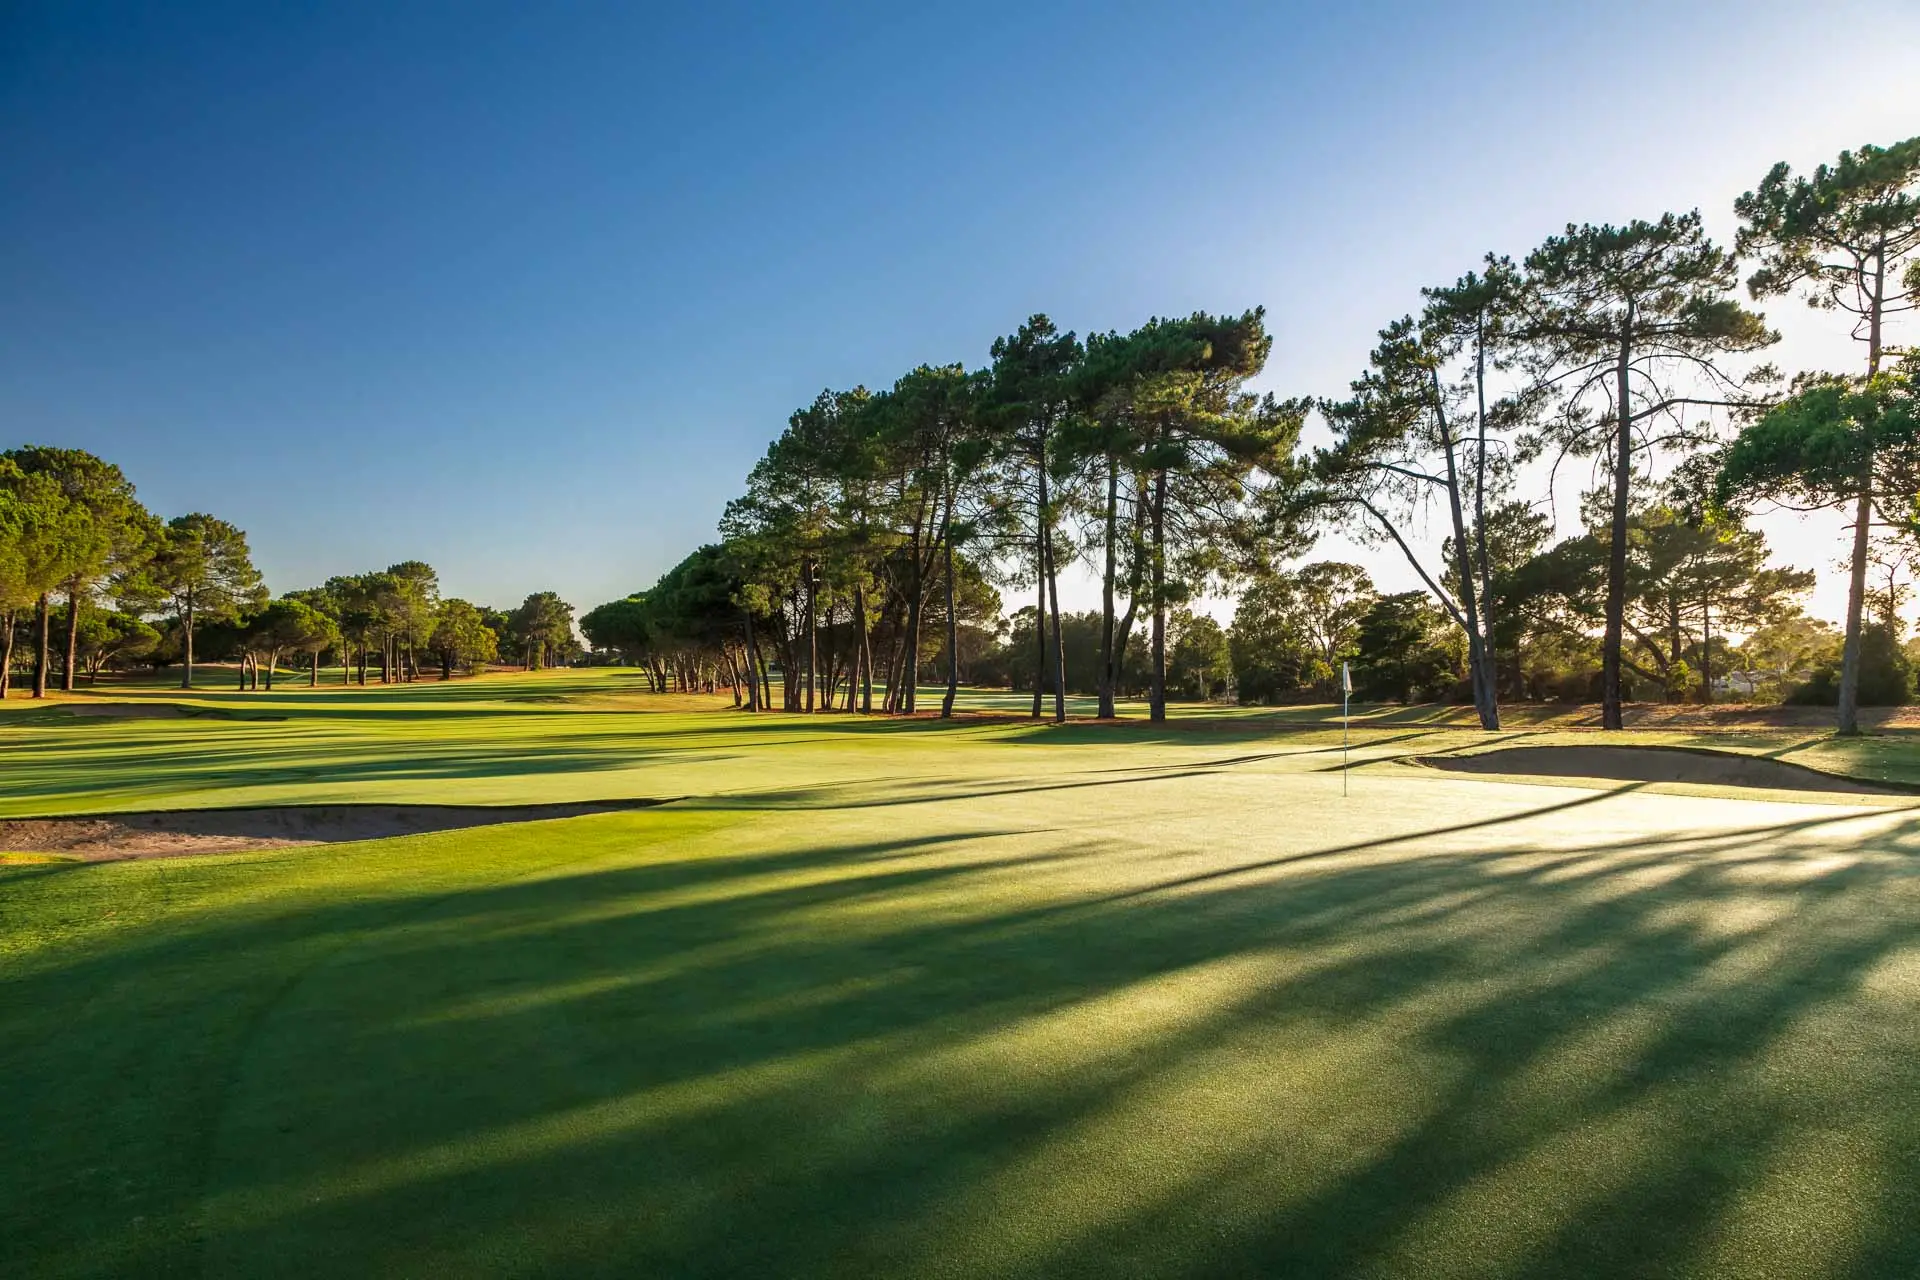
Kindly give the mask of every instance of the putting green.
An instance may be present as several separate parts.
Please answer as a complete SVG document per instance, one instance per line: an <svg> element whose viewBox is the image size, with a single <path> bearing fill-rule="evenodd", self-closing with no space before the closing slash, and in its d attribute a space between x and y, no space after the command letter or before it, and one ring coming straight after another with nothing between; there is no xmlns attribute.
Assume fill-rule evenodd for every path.
<svg viewBox="0 0 1920 1280"><path fill-rule="evenodd" d="M1341 799L1338 734L1253 719L1223 729L902 723L643 709L617 673L195 701L228 716L95 719L13 709L0 716L4 815L295 802L514 803L679 796L662 808L277 852L114 864L0 864L1 1275L1352 1275L1911 1275L1920 1269L1920 833L1911 801L1864 797L1742 798L1626 784L1537 786L1436 775L1389 761L1474 740L1452 731L1382 730L1358 736L1351 797Z"/></svg>

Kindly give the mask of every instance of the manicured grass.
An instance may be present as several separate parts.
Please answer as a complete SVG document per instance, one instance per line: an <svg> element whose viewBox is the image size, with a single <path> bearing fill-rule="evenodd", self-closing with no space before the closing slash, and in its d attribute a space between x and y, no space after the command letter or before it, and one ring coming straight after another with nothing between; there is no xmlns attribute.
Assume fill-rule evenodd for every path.
<svg viewBox="0 0 1920 1280"><path fill-rule="evenodd" d="M1391 759L1485 741L1456 729L1404 725L1357 732L1351 798L1340 798L1338 731L1246 716L1156 728L758 718L645 699L622 673L567 673L409 688L200 694L195 708L286 719L110 720L10 708L0 718L0 814L342 800L509 803L633 796L682 797L659 809L276 853L100 865L0 863L0 1275L1908 1276L1920 1271L1920 827L1905 800L1848 808L1634 786L1544 787L1431 775ZM1912 773L1904 738L1836 748L1784 731L1735 745Z"/></svg>

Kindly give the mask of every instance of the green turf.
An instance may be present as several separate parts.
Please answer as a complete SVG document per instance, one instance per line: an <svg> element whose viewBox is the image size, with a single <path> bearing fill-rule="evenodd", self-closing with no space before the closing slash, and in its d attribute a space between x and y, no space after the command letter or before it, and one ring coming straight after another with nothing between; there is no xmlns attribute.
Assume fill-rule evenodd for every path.
<svg viewBox="0 0 1920 1280"><path fill-rule="evenodd" d="M1428 774L1392 759L1480 740L1413 724L1360 731L1350 798L1340 797L1338 731L1270 718L1063 729L648 710L629 675L593 672L380 690L200 695L192 720L99 720L10 705L0 716L0 810L9 814L328 800L506 803L631 796L680 799L663 808L280 853L100 865L0 863L0 1275L651 1276L1914 1276L1920 1265L1920 811L1903 799L1840 806L1636 786L1537 786ZM1917 753L1901 738L1839 748L1784 732L1735 745L1908 777Z"/></svg>

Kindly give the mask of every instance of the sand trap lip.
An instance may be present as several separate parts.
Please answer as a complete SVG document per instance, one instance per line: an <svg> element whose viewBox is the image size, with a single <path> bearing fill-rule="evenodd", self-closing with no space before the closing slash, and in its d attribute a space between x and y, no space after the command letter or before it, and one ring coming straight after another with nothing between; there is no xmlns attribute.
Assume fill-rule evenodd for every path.
<svg viewBox="0 0 1920 1280"><path fill-rule="evenodd" d="M192 714L179 704L168 702L77 702L58 704L58 708L73 716L93 718L146 718L159 719L190 718Z"/></svg>
<svg viewBox="0 0 1920 1280"><path fill-rule="evenodd" d="M352 841L635 810L663 804L665 800L637 799L515 806L342 804L190 810L0 819L0 851L58 853L88 861L101 861L242 852Z"/></svg>
<svg viewBox="0 0 1920 1280"><path fill-rule="evenodd" d="M1635 782L1670 782L1763 789L1882 795L1912 795L1915 788L1834 774L1780 760L1681 747L1568 745L1507 747L1472 754L1415 757L1413 763L1453 772L1600 779Z"/></svg>

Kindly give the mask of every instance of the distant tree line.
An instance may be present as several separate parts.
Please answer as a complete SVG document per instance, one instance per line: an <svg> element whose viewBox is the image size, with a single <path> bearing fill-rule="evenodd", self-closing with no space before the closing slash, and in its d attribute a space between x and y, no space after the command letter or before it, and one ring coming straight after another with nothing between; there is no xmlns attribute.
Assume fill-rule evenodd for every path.
<svg viewBox="0 0 1920 1280"><path fill-rule="evenodd" d="M197 662L235 663L240 688L270 688L283 659L305 666L309 684L318 684L323 665L339 665L341 682L412 681L428 663L444 678L476 672L503 658L531 669L570 661L579 653L570 607L552 592L536 593L508 613L441 595L437 573L423 561L405 561L378 572L332 578L322 586L271 598L254 564L244 532L218 517L196 512L164 520L145 509L121 468L81 450L28 445L0 454L0 697L8 696L17 667L28 671L32 696L43 697L54 679L65 691L111 667L179 666L182 688L194 688Z"/></svg>
<svg viewBox="0 0 1920 1280"><path fill-rule="evenodd" d="M1848 152L1802 176L1781 163L1733 203L1740 227L1732 248L1712 242L1697 211L1611 225L1571 225L1519 259L1494 253L1388 325L1345 396L1280 398L1250 390L1273 349L1263 310L1151 319L1131 331L1074 335L1039 314L990 345L984 365L921 365L882 389L826 390L793 414L721 518L718 537L645 589L587 612L580 629L602 657L637 664L656 690L729 690L748 709L914 713L930 676L948 716L963 680L993 681L1031 694L1030 713L1065 720L1068 693L1086 692L1109 717L1121 697L1142 696L1157 721L1173 697L1324 697L1345 661L1367 696L1469 700L1488 729L1513 698L1592 698L1615 729L1628 697L1711 700L1718 690L1836 704L1840 731L1856 732L1858 705L1912 696L1901 611L1920 534L1920 360L1896 338L1920 297L1920 138ZM315 679L329 654L347 679L412 680L427 660L446 676L503 657L533 668L573 657L571 609L545 593L507 614L440 597L434 571L416 561L268 599L239 530L211 516L152 517L117 467L79 451L27 446L0 456L0 694L19 665L40 691L116 664L150 661L236 660L248 684L294 655ZM1837 636L1800 610L1813 575L1774 567L1749 515L1765 505L1841 510L1851 518L1846 619ZM1791 295L1850 319L1864 357L1858 371L1781 374L1762 359L1777 337L1750 303ZM1353 565L1302 562L1332 529L1398 551L1422 589L1381 596ZM1580 534L1554 541L1553 478L1570 465L1589 469ZM1058 579L1077 564L1099 581L1099 610L1063 612ZM1230 628L1207 616L1205 598L1238 598ZM1301 447L1310 422L1325 427L1325 443Z"/></svg>
<svg viewBox="0 0 1920 1280"><path fill-rule="evenodd" d="M1711 699L1716 686L1837 703L1841 732L1855 731L1859 702L1908 697L1897 595L1907 547L1920 544L1920 364L1891 338L1893 321L1920 301L1920 138L1849 152L1803 176L1780 164L1734 203L1740 229L1732 249L1712 242L1697 211L1611 225L1571 225L1520 259L1493 254L1450 284L1422 290L1420 309L1383 327L1371 359L1344 397L1279 399L1248 390L1272 350L1263 311L1154 320L1129 333L1063 334L1042 314L993 344L984 367L920 366L883 390L827 390L793 415L721 522L720 537L648 590L589 613L582 624L594 645L648 666L657 684L692 687L715 671L755 710L773 704L770 664L786 674L777 696L785 709L911 712L928 670L946 684L942 715L968 675L1032 692L1031 714L1064 719L1066 693L1087 692L1109 716L1119 696L1142 694L1158 721L1170 696L1286 697L1327 690L1340 661L1354 663L1367 696L1464 698L1496 729L1503 699L1573 696L1599 701L1605 727L1619 728L1628 696ZM1765 540L1744 521L1762 503L1845 509L1853 519L1847 618L1837 641L1799 609L1813 575L1767 567ZM1851 317L1865 356L1861 374L1803 373L1788 383L1760 357L1778 338L1749 303L1790 294ZM1379 597L1351 565L1297 565L1319 533L1333 529L1398 549L1423 589ZM1568 464L1591 468L1582 534L1550 544L1552 480ZM1062 614L1057 578L1073 562L1099 577L1099 612ZM1226 630L1191 605L1221 591L1238 595L1237 620ZM998 589L1034 594L1008 621L985 611ZM1317 417L1331 440L1302 450L1301 426ZM1894 568L1876 612L1869 568Z"/></svg>

